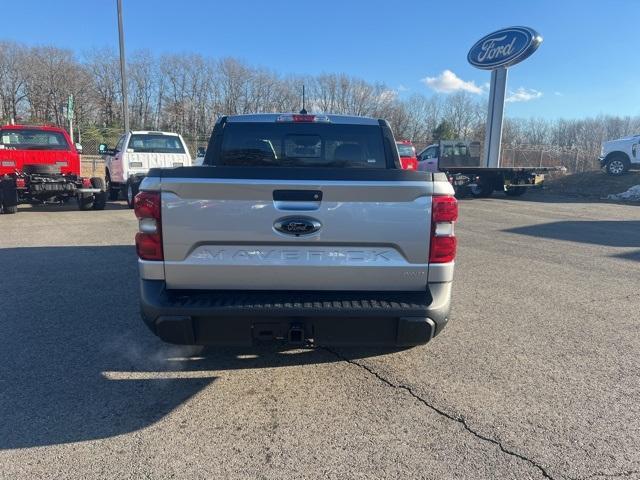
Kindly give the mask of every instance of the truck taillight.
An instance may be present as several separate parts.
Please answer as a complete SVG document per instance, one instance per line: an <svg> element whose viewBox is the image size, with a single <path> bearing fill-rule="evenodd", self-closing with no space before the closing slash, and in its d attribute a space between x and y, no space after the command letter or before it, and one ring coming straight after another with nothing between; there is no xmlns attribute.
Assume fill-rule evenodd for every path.
<svg viewBox="0 0 640 480"><path fill-rule="evenodd" d="M452 196L434 196L432 200L432 221L431 226L432 230L431 235L429 258L429 263L448 263L454 260L456 255L457 241L455 236L454 225L458 217L458 209L457 200Z"/></svg>
<svg viewBox="0 0 640 480"><path fill-rule="evenodd" d="M145 260L162 261L164 259L162 245L161 222L161 205L160 192L146 192L144 191L137 194L134 201L134 212L139 221L139 232L135 235L136 247L137 253L140 259Z"/></svg>

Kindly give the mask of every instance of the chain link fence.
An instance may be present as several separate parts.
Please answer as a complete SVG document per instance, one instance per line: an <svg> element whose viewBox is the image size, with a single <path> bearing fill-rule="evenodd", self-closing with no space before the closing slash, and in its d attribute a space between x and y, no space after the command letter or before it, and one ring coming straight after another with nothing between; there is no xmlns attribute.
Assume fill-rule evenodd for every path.
<svg viewBox="0 0 640 480"><path fill-rule="evenodd" d="M98 149L101 142L112 148L116 145L119 139L122 134L122 130L114 128L98 128L92 127L80 131L80 142L83 148L83 154L87 156L99 155ZM209 136L184 134L182 135L191 156L195 159L198 149L202 147L206 148L209 140Z"/></svg>
<svg viewBox="0 0 640 480"><path fill-rule="evenodd" d="M501 162L501 167L555 167L560 166L566 168L567 173L577 173L589 171L599 170L598 153L571 147L558 147L550 145L504 145L502 149Z"/></svg>

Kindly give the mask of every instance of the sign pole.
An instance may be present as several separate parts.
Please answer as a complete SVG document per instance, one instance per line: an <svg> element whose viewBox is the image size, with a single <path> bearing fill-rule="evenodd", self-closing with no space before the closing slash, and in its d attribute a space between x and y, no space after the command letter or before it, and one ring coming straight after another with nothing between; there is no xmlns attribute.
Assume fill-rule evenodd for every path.
<svg viewBox="0 0 640 480"><path fill-rule="evenodd" d="M500 67L491 71L491 80L489 98L487 122L485 138L484 153L486 161L485 166L489 168L496 168L500 166L501 141L502 135L503 119L507 77L507 67Z"/></svg>
<svg viewBox="0 0 640 480"><path fill-rule="evenodd" d="M125 59L125 49L123 25L122 14L122 0L117 0L117 9L118 23L119 39L120 61L121 82L122 96L122 102L124 126L125 133L129 131L129 118L127 88L127 83Z"/></svg>
<svg viewBox="0 0 640 480"><path fill-rule="evenodd" d="M72 94L68 96L67 111L67 118L69 122L69 132L72 143L74 142L73 122L74 110L74 99Z"/></svg>

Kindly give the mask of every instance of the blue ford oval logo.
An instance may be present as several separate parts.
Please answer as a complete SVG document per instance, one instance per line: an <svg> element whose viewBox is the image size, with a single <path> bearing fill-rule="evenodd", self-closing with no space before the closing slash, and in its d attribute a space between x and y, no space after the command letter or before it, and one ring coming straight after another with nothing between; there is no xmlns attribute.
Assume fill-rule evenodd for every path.
<svg viewBox="0 0 640 480"><path fill-rule="evenodd" d="M475 44L470 50L467 56L469 63L478 68L490 70L500 67L508 67L520 62L530 56L539 46L543 40L540 34L531 28L525 27L510 27L492 33L484 37Z"/></svg>
<svg viewBox="0 0 640 480"><path fill-rule="evenodd" d="M317 220L305 217L285 217L287 218L280 219L274 223L274 229L279 232L290 235L299 236L308 235L318 231L321 227L321 223Z"/></svg>

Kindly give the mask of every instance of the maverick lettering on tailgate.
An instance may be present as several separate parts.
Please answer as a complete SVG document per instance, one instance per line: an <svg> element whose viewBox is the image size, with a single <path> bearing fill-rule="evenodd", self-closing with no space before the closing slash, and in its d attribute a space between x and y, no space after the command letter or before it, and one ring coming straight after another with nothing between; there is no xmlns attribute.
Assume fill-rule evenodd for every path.
<svg viewBox="0 0 640 480"><path fill-rule="evenodd" d="M242 248L238 249L232 248L200 248L193 254L193 258L200 260L205 260L223 263L286 263L290 262L317 263L384 263L393 262L397 254L391 250L361 249L303 249L289 248L285 249L255 248Z"/></svg>

